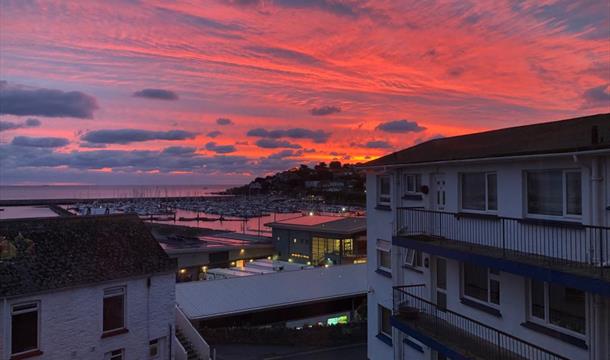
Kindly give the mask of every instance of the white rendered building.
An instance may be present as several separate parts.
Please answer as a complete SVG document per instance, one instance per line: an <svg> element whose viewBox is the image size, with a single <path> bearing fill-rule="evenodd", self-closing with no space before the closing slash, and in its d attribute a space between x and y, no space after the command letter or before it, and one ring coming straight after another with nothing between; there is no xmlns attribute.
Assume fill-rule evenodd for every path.
<svg viewBox="0 0 610 360"><path fill-rule="evenodd" d="M0 359L55 359L59 360L82 359L110 360L135 359L172 359L178 345L174 338L176 317L175 310L175 280L176 262L167 256L145 226L136 216L113 216L40 218L0 221Z"/></svg>
<svg viewBox="0 0 610 360"><path fill-rule="evenodd" d="M610 357L610 113L593 116L433 140L377 159L364 165L367 172L367 206L369 306L368 358L372 360L395 359L567 359L604 360Z"/></svg>

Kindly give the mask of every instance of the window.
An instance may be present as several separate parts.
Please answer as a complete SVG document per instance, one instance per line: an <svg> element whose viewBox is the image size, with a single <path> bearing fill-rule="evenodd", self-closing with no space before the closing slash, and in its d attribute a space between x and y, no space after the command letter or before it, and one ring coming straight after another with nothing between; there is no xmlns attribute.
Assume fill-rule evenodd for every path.
<svg viewBox="0 0 610 360"><path fill-rule="evenodd" d="M11 315L11 353L12 355L38 350L39 346L39 305L36 301L32 303L22 304L17 304L12 306Z"/></svg>
<svg viewBox="0 0 610 360"><path fill-rule="evenodd" d="M381 334L391 338L392 337L391 320L391 311L388 309L378 304L378 319L379 323L378 325L378 329L379 334Z"/></svg>
<svg viewBox="0 0 610 360"><path fill-rule="evenodd" d="M585 334L586 324L586 320L585 293L581 290L570 288L557 284L551 284L532 280L530 283L530 319L548 325L559 327L580 334Z"/></svg>
<svg viewBox="0 0 610 360"><path fill-rule="evenodd" d="M479 173L467 173L461 174L461 208L465 210L484 211L496 211L498 206L497 201L497 177L496 173L490 172L483 172Z"/></svg>
<svg viewBox="0 0 610 360"><path fill-rule="evenodd" d="M124 358L124 350L122 349L117 349L119 350L114 350L110 352L105 353L105 357L104 355L105 360L123 360Z"/></svg>
<svg viewBox="0 0 610 360"><path fill-rule="evenodd" d="M124 323L125 313L124 302L125 288L121 287L117 288L113 288L104 290L103 309L103 332L107 332L117 330L124 329Z"/></svg>
<svg viewBox="0 0 610 360"><path fill-rule="evenodd" d="M422 267L422 253L420 250L410 249L411 248L407 249L407 253L405 259L405 265L412 267Z"/></svg>
<svg viewBox="0 0 610 360"><path fill-rule="evenodd" d="M378 239L377 242L377 268L383 271L391 272L391 246L389 241Z"/></svg>
<svg viewBox="0 0 610 360"><path fill-rule="evenodd" d="M389 206L391 201L390 194L390 176L384 175L378 177L378 191L377 196L378 194L377 201L378 205Z"/></svg>
<svg viewBox="0 0 610 360"><path fill-rule="evenodd" d="M417 174L406 174L404 178L405 178L405 189L407 193L420 193L421 185L421 175Z"/></svg>
<svg viewBox="0 0 610 360"><path fill-rule="evenodd" d="M527 214L557 216L582 216L582 190L581 175L580 171L570 170L546 170L544 171L531 171L526 173L527 193Z"/></svg>
<svg viewBox="0 0 610 360"><path fill-rule="evenodd" d="M155 359L153 358L158 358L160 354L160 340L158 339L153 340L149 341L149 354L150 358Z"/></svg>
<svg viewBox="0 0 610 360"><path fill-rule="evenodd" d="M463 263L463 295L478 301L488 303L499 305L500 303L500 292L499 271L477 266L469 263Z"/></svg>

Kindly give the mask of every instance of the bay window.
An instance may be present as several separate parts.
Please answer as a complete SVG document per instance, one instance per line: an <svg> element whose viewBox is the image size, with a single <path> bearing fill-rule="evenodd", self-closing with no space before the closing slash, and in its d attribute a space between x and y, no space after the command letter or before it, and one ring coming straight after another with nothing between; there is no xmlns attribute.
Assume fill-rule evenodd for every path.
<svg viewBox="0 0 610 360"><path fill-rule="evenodd" d="M546 170L542 171L529 171L526 173L527 195L527 214L554 216L573 216L580 217L582 214L582 187L581 172L577 170Z"/></svg>
<svg viewBox="0 0 610 360"><path fill-rule="evenodd" d="M39 349L39 305L36 301L31 303L13 305L11 309L11 354L14 355L32 352Z"/></svg>
<svg viewBox="0 0 610 360"><path fill-rule="evenodd" d="M468 298L481 302L488 303L496 305L500 305L500 290L499 271L475 265L468 263L464 263L462 271L463 275L463 295Z"/></svg>
<svg viewBox="0 0 610 360"><path fill-rule="evenodd" d="M585 293L580 290L563 286L559 284L552 284L531 280L530 283L530 319L534 321L580 334L585 334L586 324L586 316Z"/></svg>
<svg viewBox="0 0 610 360"><path fill-rule="evenodd" d="M481 172L477 173L462 173L460 178L461 182L461 208L465 210L484 211L496 211L498 206L497 201L497 176L495 172Z"/></svg>

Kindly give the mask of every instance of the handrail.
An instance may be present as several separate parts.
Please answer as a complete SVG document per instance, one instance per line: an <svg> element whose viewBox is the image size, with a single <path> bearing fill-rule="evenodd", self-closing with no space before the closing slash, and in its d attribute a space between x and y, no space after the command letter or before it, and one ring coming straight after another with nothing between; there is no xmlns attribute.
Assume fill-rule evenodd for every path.
<svg viewBox="0 0 610 360"><path fill-rule="evenodd" d="M397 213L395 235L415 236L419 235L500 249L504 258L511 254L517 257L524 254L539 257L546 262L558 262L569 267L589 267L599 269L599 274L603 277L610 262L610 227L587 225L568 222L557 222L537 219L504 217L486 214L464 213L408 208L398 208Z"/></svg>
<svg viewBox="0 0 610 360"><path fill-rule="evenodd" d="M176 319L176 328L182 331L183 335L189 340L191 344L195 349L200 357L204 360L210 359L210 347L200 334L194 327L186 316L178 306L175 307Z"/></svg>
<svg viewBox="0 0 610 360"><path fill-rule="evenodd" d="M522 222L528 222L539 223L543 225L562 226L574 226L576 225L580 227L591 228L606 230L610 230L610 227L597 225L589 225L574 221L559 220L535 218L531 217L513 217L499 216L494 214L493 217L499 220L512 220ZM395 208L398 210L407 210L427 213L444 214L456 217L472 215L474 216L479 215L488 215L479 213L463 211L464 212L454 212L435 210L426 209L422 207L412 207L400 206Z"/></svg>
<svg viewBox="0 0 610 360"><path fill-rule="evenodd" d="M436 315L430 314L436 318L446 322L452 326L459 327L444 319L438 316L438 313L445 314L450 314L461 320L465 320L473 324L482 327L487 333L495 333L532 348L547 355L552 359L569 360L569 359L545 349L541 347L502 331L487 325L481 322L445 308L441 308L436 304L420 297L409 293L403 290L403 288L410 288L422 286L422 284L417 285L397 286L393 287L394 291L397 291L406 296L414 299L430 307ZM510 351L511 350L501 346L498 341L495 345L500 348ZM395 312L398 307L396 301L396 296L394 296L394 306ZM472 326L467 329L460 328L465 331L472 330ZM425 311L422 309L418 308L419 313ZM481 337L481 339L490 342L490 340ZM476 336L473 333L472 336Z"/></svg>

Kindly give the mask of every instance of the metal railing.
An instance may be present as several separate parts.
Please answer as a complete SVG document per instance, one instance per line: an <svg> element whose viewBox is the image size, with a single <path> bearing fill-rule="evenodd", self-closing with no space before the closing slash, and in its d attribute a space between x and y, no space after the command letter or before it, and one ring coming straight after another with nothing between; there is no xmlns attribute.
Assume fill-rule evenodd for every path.
<svg viewBox="0 0 610 360"><path fill-rule="evenodd" d="M566 358L528 342L445 308L440 307L422 297L426 285L420 285L398 286L393 288L393 309L394 315L407 324L426 335L432 337L446 346L466 357L502 360L515 359L544 360L568 360Z"/></svg>
<svg viewBox="0 0 610 360"><path fill-rule="evenodd" d="M600 268L600 274L604 276L604 268L610 267L610 227L584 225L576 223L532 219L512 218L468 213L454 213L413 208L397 208L396 235L414 236L422 235L440 239L450 240L500 249L500 256L525 254L538 257L541 261L565 264L571 266Z"/></svg>

